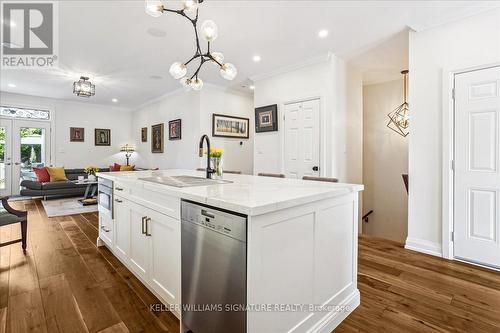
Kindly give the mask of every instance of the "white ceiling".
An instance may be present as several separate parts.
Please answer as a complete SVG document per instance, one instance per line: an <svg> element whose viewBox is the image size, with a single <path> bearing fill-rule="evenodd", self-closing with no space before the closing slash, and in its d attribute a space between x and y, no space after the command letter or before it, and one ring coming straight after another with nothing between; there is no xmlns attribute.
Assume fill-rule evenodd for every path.
<svg viewBox="0 0 500 333"><path fill-rule="evenodd" d="M222 52L228 62L234 63L239 70L238 77L230 83L220 77L216 66L206 64L199 75L206 82L247 91L242 85L248 84L249 78L313 58L331 51L358 64L365 71L384 73L387 69L374 67L381 63L369 59L384 58L386 62L401 61L401 55L390 51L402 44L402 32L410 28L421 30L499 6L497 1L271 1L225 1L205 0L200 9L200 21L211 19L217 23L220 37L213 43L212 50ZM59 70L0 70L0 90L9 92L72 100L83 100L72 94L72 82L87 74L96 85L96 95L84 101L133 108L179 87L179 83L168 75L170 64L175 61L185 61L191 57L195 49L192 27L188 21L176 14L166 13L158 19L145 14L143 0L115 1L79 1L61 0L59 10ZM391 53L394 60L384 57L384 51L370 51L394 39L396 43L385 51ZM329 29L329 36L323 40L317 37L319 29ZM178 8L180 4L174 1L163 1L168 8ZM263 60L256 64L251 58L258 53ZM371 74L367 79L376 80L377 74ZM398 62L390 71L401 69ZM116 104L111 102L112 97L120 100ZM15 84L16 88L9 87L8 83ZM368 55L375 52L375 58Z"/></svg>

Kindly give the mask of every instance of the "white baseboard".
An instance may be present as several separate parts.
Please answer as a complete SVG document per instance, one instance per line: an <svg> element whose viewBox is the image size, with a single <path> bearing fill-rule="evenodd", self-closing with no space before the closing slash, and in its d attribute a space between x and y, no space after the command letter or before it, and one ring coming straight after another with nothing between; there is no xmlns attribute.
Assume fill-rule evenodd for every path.
<svg viewBox="0 0 500 333"><path fill-rule="evenodd" d="M357 289L346 297L339 305L349 307L350 311L341 311L343 312L334 311L330 313L326 316L318 323L307 332L314 333L329 333L333 331L344 319L360 305L360 294L358 289Z"/></svg>
<svg viewBox="0 0 500 333"><path fill-rule="evenodd" d="M408 237L406 240L405 248L411 250L423 253L440 257L442 257L442 248L441 244L434 242L433 242L426 240Z"/></svg>

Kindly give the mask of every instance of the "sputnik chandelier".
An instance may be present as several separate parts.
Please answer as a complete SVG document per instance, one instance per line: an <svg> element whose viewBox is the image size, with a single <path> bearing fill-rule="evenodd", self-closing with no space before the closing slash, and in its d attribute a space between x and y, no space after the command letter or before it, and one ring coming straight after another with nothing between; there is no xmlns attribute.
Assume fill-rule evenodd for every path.
<svg viewBox="0 0 500 333"><path fill-rule="evenodd" d="M211 52L210 45L217 38L218 34L217 26L213 21L209 20L204 21L201 26L201 35L207 42L207 52L203 53L201 49L197 26L199 6L204 0L182 0L183 9L177 10L165 8L161 0L145 0L145 9L146 13L154 17L159 17L165 12L170 12L178 14L186 18L190 21L194 28L196 43L196 51L192 58L185 62L174 62L171 66L169 72L176 79L180 80L180 82L186 89L201 90L203 86L203 82L199 75L200 69L206 62L210 62L220 67L220 74L224 79L233 80L237 74L237 69L232 63L224 63L224 57L222 53L218 52ZM196 60L199 60L199 65L191 76L187 75L187 65Z"/></svg>
<svg viewBox="0 0 500 333"><path fill-rule="evenodd" d="M404 76L404 89L403 87L404 95L404 99L402 104L388 114L389 121L387 127L404 137L406 137L409 133L409 105L407 99L408 81L408 70L404 70L400 73Z"/></svg>

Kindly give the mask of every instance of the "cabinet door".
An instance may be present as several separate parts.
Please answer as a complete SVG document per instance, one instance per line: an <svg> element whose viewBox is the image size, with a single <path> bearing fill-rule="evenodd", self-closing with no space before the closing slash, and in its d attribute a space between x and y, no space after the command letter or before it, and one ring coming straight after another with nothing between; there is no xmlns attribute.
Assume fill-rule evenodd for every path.
<svg viewBox="0 0 500 333"><path fill-rule="evenodd" d="M148 215L148 209L139 205L129 202L128 203L128 210L130 227L129 262L132 270L145 281L147 280L150 259L149 240L145 232L145 220Z"/></svg>
<svg viewBox="0 0 500 333"><path fill-rule="evenodd" d="M115 252L117 256L126 261L128 261L129 257L130 239L130 213L128 201L124 199L119 197L115 197L114 201L115 233Z"/></svg>
<svg viewBox="0 0 500 333"><path fill-rule="evenodd" d="M156 292L160 294L165 301L170 304L180 304L181 266L181 244L180 221L154 211L148 211L147 233L151 241L151 255L150 278L151 283Z"/></svg>
<svg viewBox="0 0 500 333"><path fill-rule="evenodd" d="M99 214L99 238L103 241L109 246L112 247L113 245L113 220L107 216L103 214Z"/></svg>

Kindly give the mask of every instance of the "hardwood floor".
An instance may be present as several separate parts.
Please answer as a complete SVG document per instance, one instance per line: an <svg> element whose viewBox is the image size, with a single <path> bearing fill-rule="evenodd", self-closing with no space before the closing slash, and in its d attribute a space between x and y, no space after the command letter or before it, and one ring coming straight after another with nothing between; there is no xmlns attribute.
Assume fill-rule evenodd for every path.
<svg viewBox="0 0 500 333"><path fill-rule="evenodd" d="M148 305L160 302L105 247L95 248L97 234L97 215L93 213L53 218L47 218L40 201L19 201L11 204L17 208L29 210L28 253L23 255L20 244L0 248L0 333L13 332L118 332L179 332L179 323L176 317L168 312L151 312ZM406 250L396 243L383 240L361 237L359 241L359 272L358 281L361 294L361 304L334 332L500 332L500 273L457 262L452 262ZM15 225L0 228L0 242L17 237L21 227Z"/></svg>

